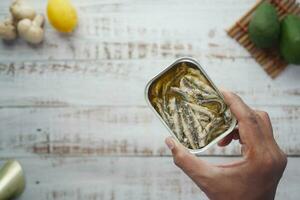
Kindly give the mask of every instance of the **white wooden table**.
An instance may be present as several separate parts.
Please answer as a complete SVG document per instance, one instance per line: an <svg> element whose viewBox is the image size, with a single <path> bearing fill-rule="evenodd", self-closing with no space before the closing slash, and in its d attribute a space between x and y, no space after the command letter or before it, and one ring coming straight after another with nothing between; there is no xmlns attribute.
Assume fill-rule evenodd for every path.
<svg viewBox="0 0 300 200"><path fill-rule="evenodd" d="M76 200L113 199L137 200L174 199L206 199L205 195L179 170L173 164L170 155L163 142L164 138L168 135L167 131L147 106L144 97L144 88L147 81L179 56L192 56L199 60L216 84L236 92L251 106L269 112L273 123L275 136L279 144L289 156L289 163L277 193L277 199L292 200L299 199L300 187L300 97L300 67L290 65L275 81L268 77L243 48L227 36L224 30L228 27L256 2L252 0L157 0L153 1L141 0L73 0L79 12L79 27L72 36L66 36L56 33L47 22L45 43L33 48L19 39L14 45L0 44L0 165L8 158L16 158L22 163L25 169L28 187L20 199ZM233 144L226 148L216 147L205 153L204 159L213 162L225 162L235 159L240 152L238 144ZM0 5L0 18L6 16L9 0L1 0ZM44 13L46 1L32 1L36 8Z"/></svg>

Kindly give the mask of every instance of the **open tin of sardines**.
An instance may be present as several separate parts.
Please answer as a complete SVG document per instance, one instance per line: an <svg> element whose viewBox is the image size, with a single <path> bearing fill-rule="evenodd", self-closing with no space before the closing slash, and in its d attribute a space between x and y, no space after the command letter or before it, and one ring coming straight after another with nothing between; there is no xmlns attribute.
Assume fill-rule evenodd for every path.
<svg viewBox="0 0 300 200"><path fill-rule="evenodd" d="M192 153L197 154L206 150L215 144L231 132L235 128L237 121L226 104L223 96L211 80L197 61L191 58L180 58L156 76L147 84L145 92L147 102L164 124L172 135Z"/></svg>

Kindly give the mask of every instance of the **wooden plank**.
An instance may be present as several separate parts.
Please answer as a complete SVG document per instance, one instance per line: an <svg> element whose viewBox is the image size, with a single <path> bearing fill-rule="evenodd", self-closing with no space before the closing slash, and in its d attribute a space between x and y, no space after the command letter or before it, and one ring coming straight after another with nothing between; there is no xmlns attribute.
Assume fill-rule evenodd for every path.
<svg viewBox="0 0 300 200"><path fill-rule="evenodd" d="M174 165L171 158L106 158L96 158L91 157L87 158L37 158L19 159L25 170L27 184L25 192L20 199L25 199L69 200L73 199L84 200L102 200L121 199L128 200L137 199L141 200L172 199L178 200L207 199L204 194L195 186L193 182ZM286 170L278 188L276 198L278 200L293 200L299 198L299 188L300 172L299 170L300 158L289 158L289 162ZM229 162L238 158L203 158L209 162L218 163Z"/></svg>
<svg viewBox="0 0 300 200"><path fill-rule="evenodd" d="M159 1L150 3L146 1L100 1L94 0L86 1L74 0L74 4L78 8L79 20L79 26L75 33L70 37L59 34L52 29L48 22L46 25L46 37L44 43L36 47L29 46L24 41L19 40L12 45L6 45L0 42L0 60L12 61L21 60L36 60L95 59L107 60L116 59L121 60L132 59L151 59L172 58L184 55L187 55L204 58L231 59L250 59L249 54L228 37L224 30L230 24L254 2L248 0L244 1L232 0L225 2L221 0L216 0L213 4L208 0L199 2L191 0L183 1L176 0L171 4L167 1ZM4 18L8 11L9 0L0 2L0 18ZM44 13L46 5L46 0L40 1L34 1L30 0L40 12Z"/></svg>
<svg viewBox="0 0 300 200"><path fill-rule="evenodd" d="M116 105L145 106L144 88L149 80L155 75L161 71L173 61L171 58L166 60L154 61L131 60L123 61L96 61L28 62L12 63L0 62L0 92L1 90L0 103L0 107L23 106L81 106ZM261 71L263 70L255 66L252 60L247 62L240 60L224 60L218 61L214 60L200 60L204 68L218 86L230 89L238 93L251 105L300 105L300 86L299 81L300 71L300 67L295 66L291 66L286 70L284 74L274 81Z"/></svg>
<svg viewBox="0 0 300 200"><path fill-rule="evenodd" d="M299 82L300 68L291 65L276 81L271 81L250 57L248 53L226 35L224 30L253 4L253 0L204 0L200 1L188 0L159 1L111 0L72 0L79 12L79 27L71 37L59 34L46 23L46 38L43 44L33 47L20 40L11 45L0 43L0 158L18 157L25 167L27 180L27 190L21 199L187 199L206 198L171 162L171 158L158 156L170 155L162 141L168 134L166 130L146 106L143 95L146 82L176 58L183 56L192 56L199 59L211 77L219 85L237 92L249 103L270 113L274 125L275 137L288 155L296 156L300 155L299 142L299 107L300 93ZM288 169L278 191L278 199L297 199L299 195L298 187L299 177L299 159L291 158ZM225 149L216 147L205 153L207 155L239 155L239 145L235 144ZM0 19L6 15L9 1L0 1ZM41 12L45 11L46 0L36 1L30 0ZM206 158L210 161L226 161L231 158ZM137 156L150 156L147 158L138 158Z"/></svg>
<svg viewBox="0 0 300 200"><path fill-rule="evenodd" d="M169 135L167 130L148 107L118 107L104 106L102 107L73 107L51 108L6 108L0 109L0 156L4 157L17 156L27 157L35 154L40 155L56 155L89 156L93 155L132 156L155 156L170 155L164 143L164 138ZM300 155L300 134L299 136L300 111L299 107L288 106L284 107L268 106L256 107L255 108L268 111L273 123L274 133L278 142L285 152L290 155ZM240 149L238 143L235 143L226 148L221 148L216 146L205 152L206 155L240 155Z"/></svg>

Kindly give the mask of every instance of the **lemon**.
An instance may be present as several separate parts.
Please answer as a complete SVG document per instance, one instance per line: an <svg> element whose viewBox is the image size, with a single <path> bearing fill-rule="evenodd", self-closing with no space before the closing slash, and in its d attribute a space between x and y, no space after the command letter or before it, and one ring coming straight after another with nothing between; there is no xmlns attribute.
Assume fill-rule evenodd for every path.
<svg viewBox="0 0 300 200"><path fill-rule="evenodd" d="M49 0L48 3L47 8L47 12L48 18L52 26L58 31L68 33L73 31L77 25L78 21L77 17L77 13L70 0Z"/></svg>

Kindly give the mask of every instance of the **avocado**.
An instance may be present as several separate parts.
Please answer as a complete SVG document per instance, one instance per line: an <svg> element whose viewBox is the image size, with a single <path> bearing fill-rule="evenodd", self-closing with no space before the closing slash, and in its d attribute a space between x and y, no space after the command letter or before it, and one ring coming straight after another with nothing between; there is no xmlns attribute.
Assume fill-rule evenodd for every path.
<svg viewBox="0 0 300 200"><path fill-rule="evenodd" d="M280 30L280 25L278 17L277 12L274 6L269 3L265 2L263 2L255 11L251 19L248 30L250 39L257 47L264 48L269 48L276 45L277 44L279 40Z"/></svg>
<svg viewBox="0 0 300 200"><path fill-rule="evenodd" d="M280 48L280 52L283 57L287 62L295 64L300 64L300 17L295 15L288 15L282 20L281 25Z"/></svg>

